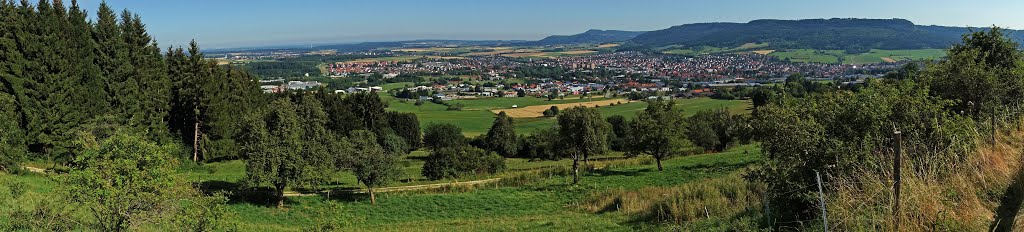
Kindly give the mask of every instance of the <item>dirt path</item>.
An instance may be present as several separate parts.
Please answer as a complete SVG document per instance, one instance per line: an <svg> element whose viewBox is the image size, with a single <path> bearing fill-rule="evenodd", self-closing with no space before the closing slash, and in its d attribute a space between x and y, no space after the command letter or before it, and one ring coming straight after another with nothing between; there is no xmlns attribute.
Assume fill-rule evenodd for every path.
<svg viewBox="0 0 1024 232"><path fill-rule="evenodd" d="M39 168L27 166L21 166L25 169L31 172L41 173L44 174L46 173L46 169L42 168Z"/></svg>
<svg viewBox="0 0 1024 232"><path fill-rule="evenodd" d="M386 187L377 189L374 191L378 193L387 192L394 192L409 191L430 189L434 189L453 186L472 186L496 182L501 180L501 178L493 178L491 179L477 180L471 181L443 183L406 186ZM326 193L326 191L311 193L303 193L291 191L285 191L284 196L289 197L312 196L317 196L321 193ZM31 172L46 174L46 169L27 166L21 166L25 169ZM366 189L357 189L355 190L347 190L335 191L333 192L350 193L366 193Z"/></svg>
<svg viewBox="0 0 1024 232"><path fill-rule="evenodd" d="M444 183L420 185L388 187L380 188L375 189L375 193L390 192L396 192L420 190L430 189L434 189L453 186L472 186L496 182L501 180L501 178L494 178L490 179L478 180L472 181L458 182ZM324 191L313 193L302 193L291 191L286 191L283 196L290 197L317 196L321 193L327 193ZM366 193L366 189L360 189L356 190L350 190L332 191L335 193Z"/></svg>

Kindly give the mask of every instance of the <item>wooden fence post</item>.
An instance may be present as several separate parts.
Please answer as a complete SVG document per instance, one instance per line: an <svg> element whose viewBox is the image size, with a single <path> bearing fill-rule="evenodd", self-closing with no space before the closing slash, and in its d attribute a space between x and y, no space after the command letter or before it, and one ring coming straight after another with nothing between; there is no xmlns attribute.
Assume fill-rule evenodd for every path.
<svg viewBox="0 0 1024 232"><path fill-rule="evenodd" d="M899 231L899 226L901 222L899 214L900 199L901 181L901 168L902 146L902 136L901 131L897 130L894 132L895 138L895 154L893 163L894 187L894 200L893 211L894 227L894 231Z"/></svg>
<svg viewBox="0 0 1024 232"><path fill-rule="evenodd" d="M824 200L824 196L822 187L820 173L817 171L815 171L816 174L817 184L819 192L819 199L821 207L822 215L823 228L825 232L829 231L828 230L827 215L826 205Z"/></svg>

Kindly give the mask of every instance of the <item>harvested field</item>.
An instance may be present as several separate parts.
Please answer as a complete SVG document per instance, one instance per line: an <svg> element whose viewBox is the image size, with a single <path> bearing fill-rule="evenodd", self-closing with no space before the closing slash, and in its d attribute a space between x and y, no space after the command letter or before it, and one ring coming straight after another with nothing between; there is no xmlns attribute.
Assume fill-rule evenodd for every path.
<svg viewBox="0 0 1024 232"><path fill-rule="evenodd" d="M894 59L889 57L881 57L881 59L885 62L893 63L894 62L898 62Z"/></svg>
<svg viewBox="0 0 1024 232"><path fill-rule="evenodd" d="M591 107L600 106L607 106L613 103L627 103L628 101L620 99L616 99L612 100L606 100L585 102L569 103L557 104L541 105L529 106L521 108L507 109L499 109L491 110L491 112L497 114L503 111L509 116L515 118L531 118L542 117L544 111L551 108L551 106L556 106L561 110L562 110L577 106Z"/></svg>
<svg viewBox="0 0 1024 232"><path fill-rule="evenodd" d="M757 51L752 51L752 52L757 54L764 55L770 54L771 53L776 51L774 50L755 50Z"/></svg>

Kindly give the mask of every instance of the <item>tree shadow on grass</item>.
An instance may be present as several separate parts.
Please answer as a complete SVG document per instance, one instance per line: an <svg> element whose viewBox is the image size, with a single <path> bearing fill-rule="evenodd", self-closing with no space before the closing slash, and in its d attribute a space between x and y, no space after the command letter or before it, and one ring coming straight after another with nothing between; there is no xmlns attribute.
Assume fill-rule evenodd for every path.
<svg viewBox="0 0 1024 232"><path fill-rule="evenodd" d="M1013 231L1015 219L1016 218L1024 202L1024 169L1019 169L1017 172L1013 181L1004 193L999 206L996 211L997 214L989 229L991 231Z"/></svg>
<svg viewBox="0 0 1024 232"><path fill-rule="evenodd" d="M651 172L655 169L644 168L646 169L617 170L603 169L598 169L590 171L590 175L603 176L640 176L646 173Z"/></svg>

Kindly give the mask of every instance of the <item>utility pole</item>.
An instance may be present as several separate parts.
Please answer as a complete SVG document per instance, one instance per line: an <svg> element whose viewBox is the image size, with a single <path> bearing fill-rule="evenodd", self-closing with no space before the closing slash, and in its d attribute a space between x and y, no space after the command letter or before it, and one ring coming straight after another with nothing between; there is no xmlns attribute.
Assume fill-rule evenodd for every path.
<svg viewBox="0 0 1024 232"><path fill-rule="evenodd" d="M894 186L894 202L893 209L894 227L894 231L899 231L900 219L899 207L900 203L901 177L901 167L902 145L902 136L901 131L897 130L894 132L895 138L895 154L893 164Z"/></svg>
<svg viewBox="0 0 1024 232"><path fill-rule="evenodd" d="M815 171L816 174L817 184L819 192L819 198L822 215L823 228L825 232L829 231L828 230L826 205L824 200L824 196L822 188L820 173L817 171Z"/></svg>

